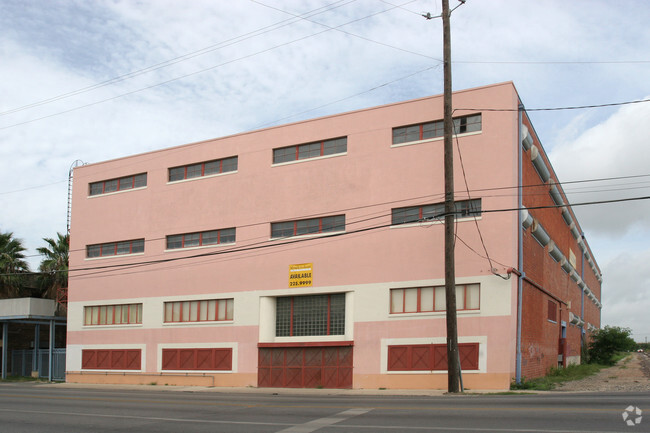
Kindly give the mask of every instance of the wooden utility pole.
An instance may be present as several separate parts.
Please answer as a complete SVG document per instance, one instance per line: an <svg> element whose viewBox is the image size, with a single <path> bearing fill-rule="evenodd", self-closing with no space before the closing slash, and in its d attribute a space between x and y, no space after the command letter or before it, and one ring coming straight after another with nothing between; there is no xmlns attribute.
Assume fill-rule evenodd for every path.
<svg viewBox="0 0 650 433"><path fill-rule="evenodd" d="M455 213L453 167L453 134L452 101L451 56L450 13L448 0L442 0L444 83L444 166L445 188L445 277L446 311L447 343L448 393L459 393L460 375L460 370L458 350L457 321L455 278L455 262L454 258L455 244Z"/></svg>

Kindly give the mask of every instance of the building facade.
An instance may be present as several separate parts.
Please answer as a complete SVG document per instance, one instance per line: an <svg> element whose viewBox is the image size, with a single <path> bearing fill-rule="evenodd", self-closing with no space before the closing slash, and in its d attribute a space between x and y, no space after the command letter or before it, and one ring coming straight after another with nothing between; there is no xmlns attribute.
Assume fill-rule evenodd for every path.
<svg viewBox="0 0 650 433"><path fill-rule="evenodd" d="M68 382L146 383L221 386L372 388L447 388L444 268L443 96L434 96L264 129L75 168L72 199L67 362ZM580 361L581 340L600 325L600 271L511 82L455 92L456 270L459 348L464 385L473 389L506 389L514 378L542 376L550 367Z"/></svg>

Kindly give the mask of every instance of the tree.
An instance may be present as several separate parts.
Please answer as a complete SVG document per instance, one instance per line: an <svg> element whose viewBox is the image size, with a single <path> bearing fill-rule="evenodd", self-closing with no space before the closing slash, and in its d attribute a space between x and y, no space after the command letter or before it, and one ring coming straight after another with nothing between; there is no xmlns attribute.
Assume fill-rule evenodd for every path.
<svg viewBox="0 0 650 433"><path fill-rule="evenodd" d="M43 297L51 299L57 299L57 294L60 289L64 289L68 287L68 267L69 245L69 235L63 235L57 233L57 239L43 238L48 246L36 248L43 257L39 267L40 275L38 280L39 286L43 291Z"/></svg>
<svg viewBox="0 0 650 433"><path fill-rule="evenodd" d="M591 336L591 340L589 344L589 354L590 362L600 363L606 365L613 365L613 356L617 352L633 351L636 347L636 343L630 336L632 332L630 328L623 328L615 326L606 326Z"/></svg>
<svg viewBox="0 0 650 433"><path fill-rule="evenodd" d="M22 252L26 251L21 241L13 237L13 232L0 233L0 298L10 298L20 296L26 275L29 271L28 263L24 260L25 256Z"/></svg>

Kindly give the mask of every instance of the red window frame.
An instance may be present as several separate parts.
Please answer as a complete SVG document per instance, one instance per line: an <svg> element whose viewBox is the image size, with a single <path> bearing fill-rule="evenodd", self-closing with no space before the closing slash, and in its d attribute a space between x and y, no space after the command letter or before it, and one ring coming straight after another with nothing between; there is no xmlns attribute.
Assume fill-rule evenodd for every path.
<svg viewBox="0 0 650 433"><path fill-rule="evenodd" d="M443 125L444 127L444 120L436 120L408 125L399 126L392 129L393 133L392 141L393 145L405 144L425 140L440 138L444 136ZM453 118L453 124L454 134L463 134L467 132L467 126L479 123L481 124L479 131L482 130L482 113L476 113L468 115L456 117ZM418 127L419 129L418 139L416 140L404 141L396 140L396 138L406 135L406 128ZM431 124L436 132L432 137L424 138L424 126ZM479 118L479 122L468 123L468 120L474 118ZM405 129L404 134L396 135L396 130Z"/></svg>
<svg viewBox="0 0 650 433"><path fill-rule="evenodd" d="M87 370L141 370L141 349L82 349L82 369Z"/></svg>
<svg viewBox="0 0 650 433"><path fill-rule="evenodd" d="M200 176L191 177L190 179L206 176L205 172L205 168L206 164L215 163L219 162L219 171L214 173L210 173L209 176L220 174L224 173L223 168L223 164L225 160L234 159L238 160L238 156L232 156L214 160L193 163L181 166L171 167L168 171L168 182L175 182L188 179L187 174L189 167L196 165L201 164L201 172ZM183 168L183 178L171 180L171 174L172 170ZM237 169L232 170L225 171L227 172L236 171Z"/></svg>
<svg viewBox="0 0 650 433"><path fill-rule="evenodd" d="M164 323L184 323L207 322L215 322L232 321L234 317L234 298L225 298L223 299L209 299L186 301L172 301L164 303L163 319ZM216 301L214 319L208 318L204 320L200 320L201 314L201 303ZM198 320L192 320L191 305L194 302L198 303L196 316ZM219 319L219 308L221 303L225 303L225 317ZM168 320L166 313L168 305L171 305L172 310L171 315L171 319ZM186 318L183 313L185 309L184 304L189 304L188 308L190 316ZM228 301L232 305L230 318L228 314ZM174 314L178 309L178 320L174 320Z"/></svg>
<svg viewBox="0 0 650 433"><path fill-rule="evenodd" d="M214 371L232 371L232 348L168 348L162 350L162 370L171 370L182 371L191 370Z"/></svg>
<svg viewBox="0 0 650 433"><path fill-rule="evenodd" d="M134 243L142 241L143 249L144 251L144 239L135 239L133 240L120 241L114 242L110 242L98 244L87 245L86 250L86 258L107 257L134 254L133 249ZM129 251L122 253L118 253L118 244L122 244L128 242L129 244ZM95 248L99 247L99 256L91 256L90 253L91 249ZM140 253L140 251L136 251L136 253Z"/></svg>
<svg viewBox="0 0 650 433"><path fill-rule="evenodd" d="M329 143L335 142L337 140L345 139L345 150L339 152L329 153L327 155L334 155L344 153L347 151L347 137L339 137L337 138L329 139L295 145L287 146L273 149L273 163L277 164L320 157L325 155L325 146ZM318 155L310 156L305 157L301 158L300 149L302 147L310 146L315 144L320 144L320 151ZM290 159L281 161L277 161L276 151L282 151L291 150L292 148L294 151L294 155L293 159Z"/></svg>
<svg viewBox="0 0 650 433"><path fill-rule="evenodd" d="M142 324L142 303L135 303L133 304L115 304L107 305L85 306L84 309L84 326L105 326L114 325L137 324ZM115 322L116 314L116 307L120 307L120 317L122 314L122 309L126 307L127 309L127 322L118 321L120 322ZM110 323L107 315L105 323L100 323L101 319L102 309L107 310L109 307L113 307L112 312L112 317L110 317ZM135 308L135 317L134 321L131 321L131 309ZM94 314L97 313L98 317L97 323L93 323L92 317L96 315ZM87 312L89 308L91 319L89 324L87 320Z"/></svg>
<svg viewBox="0 0 650 433"><path fill-rule="evenodd" d="M343 324L343 333L332 334L332 296L343 296L343 316L345 316L346 303L345 302L345 294L336 293L334 294L326 294L327 298L326 319L326 328L324 334L315 334L305 335L300 332L300 336L345 335L345 318ZM288 335L278 335L276 330L276 336L293 337L294 336L294 320L295 314L294 309L294 305L296 298L307 298L310 296L322 296L320 295L304 295L300 296L292 296L280 297L290 300L289 319L288 327L289 333ZM276 315L276 326L278 320Z"/></svg>
<svg viewBox="0 0 650 433"><path fill-rule="evenodd" d="M447 370L447 349L446 344L412 344L410 345L392 345L388 346L388 358L387 371L438 371ZM462 370L479 370L479 343L459 343L458 346L461 363Z"/></svg>
<svg viewBox="0 0 650 433"><path fill-rule="evenodd" d="M325 233L334 233L341 232L345 230L345 215L343 214L341 215L337 215L306 219L289 221L284 221L271 223L271 238L273 239L289 237L296 236L302 236L315 235ZM342 217L342 230L323 231L323 220L336 218L338 217ZM283 224L287 224L289 223L293 223L293 228L292 233L288 235L286 234L279 235L274 233L274 227L278 227L275 225ZM307 223L311 226L312 225L318 225L318 231L302 234L298 234L298 223L303 223L303 222Z"/></svg>
<svg viewBox="0 0 650 433"><path fill-rule="evenodd" d="M210 246L228 244L233 243L236 241L228 242L222 242L221 240L222 232L225 232L227 230L236 230L234 227L232 228L213 230L209 230L201 232L188 233L176 235L168 235L166 249L171 250L171 249L194 248L204 246ZM217 231L217 242L215 243L204 244L203 238L206 233L214 232ZM198 245L194 245L186 246L185 244L186 240L186 236L193 236L195 235L199 235L199 241ZM169 247L169 239L176 236L181 236L181 247Z"/></svg>
<svg viewBox="0 0 650 433"><path fill-rule="evenodd" d="M440 203L436 203L423 205L402 207L398 208L393 208L391 212L391 225L411 224L425 221L424 220L424 207L430 207L436 209L439 208L439 214L434 216L441 219L444 218L444 202ZM481 215L482 209L482 201L479 197L474 199L464 200L459 200L455 202L455 214L456 218L460 218L477 217ZM404 217L399 213L412 211L417 209L418 219L413 221L400 221L395 219L400 219ZM438 213L435 209L436 215Z"/></svg>
<svg viewBox="0 0 650 433"><path fill-rule="evenodd" d="M411 314L433 312L443 312L447 309L436 309L436 289L444 288L444 286L426 286L424 287L419 287L397 288L390 290L390 306L389 304L390 314ZM455 286L457 289L461 287L463 288L463 303L462 308L459 307L458 302L458 296L457 299L457 311L473 311L480 310L480 290L481 292L480 284L476 283L471 283L469 284L459 284ZM469 286L477 286L478 288L479 304L477 308L466 308L467 291ZM433 310L423 310L421 303L421 290L431 288L433 291ZM405 311L406 301L406 291L416 289L417 289L417 304L416 311ZM393 304L392 300L393 292L402 291L402 311L393 311Z"/></svg>
<svg viewBox="0 0 650 433"><path fill-rule="evenodd" d="M441 311L439 310L435 310L435 287L430 286L430 287L403 288L391 289L390 314L409 314L425 312L430 312ZM433 293L433 304L431 310L422 310L421 299L421 293L422 289L432 289ZM406 305L406 296L407 290L417 290L417 302L416 311L405 311ZM393 293L398 291L402 291L402 311L393 311L393 307L392 298Z"/></svg>
<svg viewBox="0 0 650 433"><path fill-rule="evenodd" d="M93 196L116 192L121 191L130 190L136 188L136 179L139 176L144 176L144 185L137 187L137 188L141 188L146 186L146 173L137 173L139 174L124 176L119 178L115 178L101 181L97 182L93 182L89 184L89 195ZM113 191L106 192L106 183L116 181L117 181L117 189ZM127 178L131 179L130 185L128 188L123 186L122 181ZM102 188L101 192L93 193L93 186L96 186L101 184Z"/></svg>

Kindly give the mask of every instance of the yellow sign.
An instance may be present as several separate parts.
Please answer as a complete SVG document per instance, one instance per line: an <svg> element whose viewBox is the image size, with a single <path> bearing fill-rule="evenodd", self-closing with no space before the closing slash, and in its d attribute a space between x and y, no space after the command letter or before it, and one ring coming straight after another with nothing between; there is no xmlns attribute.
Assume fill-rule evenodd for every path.
<svg viewBox="0 0 650 433"><path fill-rule="evenodd" d="M313 268L312 263L305 263L303 264L295 264L289 266L289 287L312 287L312 272Z"/></svg>

